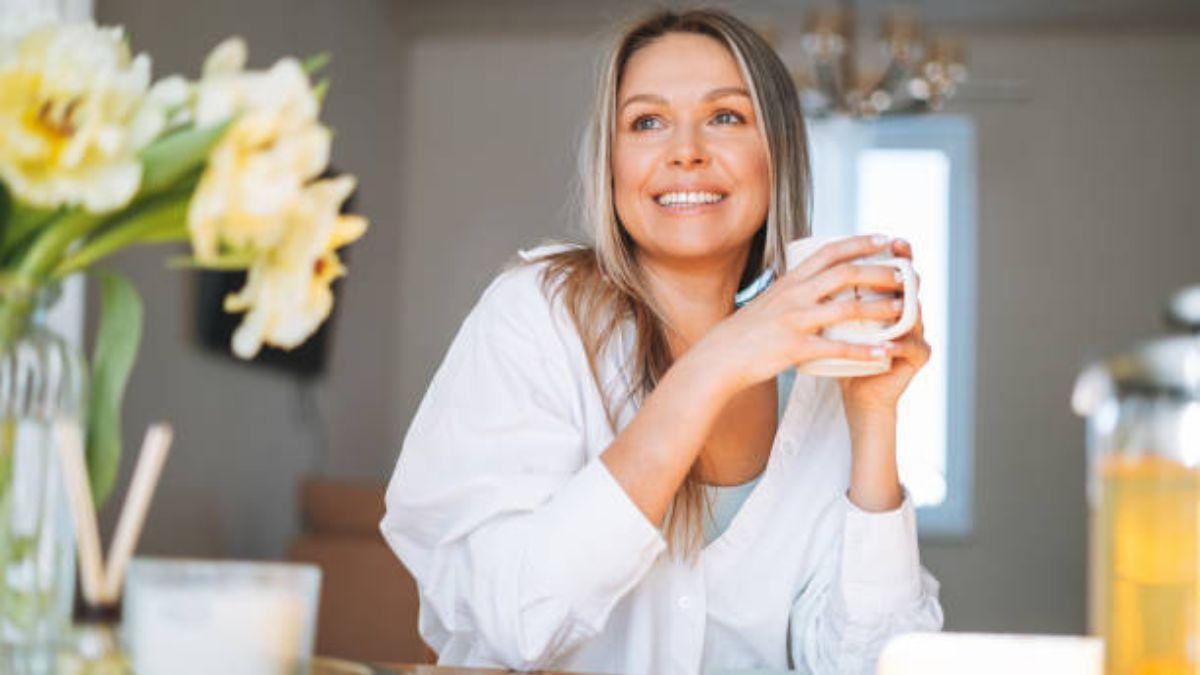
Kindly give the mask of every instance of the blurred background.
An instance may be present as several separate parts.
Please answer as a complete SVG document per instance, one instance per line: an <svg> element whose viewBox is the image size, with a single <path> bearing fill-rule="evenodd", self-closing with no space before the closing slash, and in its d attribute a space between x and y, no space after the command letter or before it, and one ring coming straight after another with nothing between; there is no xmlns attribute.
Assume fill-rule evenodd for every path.
<svg viewBox="0 0 1200 675"><path fill-rule="evenodd" d="M1199 279L1200 144L1194 139L1200 99L1200 6L1190 0L925 0L913 4L923 31L960 39L970 77L938 116L877 121L835 118L813 122L813 146L818 158L814 230L827 233L890 227L916 234L918 263L940 271L941 334L929 337L943 360L929 375L918 429L907 434L910 479L924 477L929 526L923 533L923 561L941 581L948 629L1082 634L1085 629L1086 518L1084 428L1069 406L1073 379L1087 361L1162 330L1161 305L1170 291ZM596 64L613 25L657 6L619 0L205 0L94 0L97 21L126 26L135 50L153 53L155 77L174 72L197 76L204 53L234 31L248 38L254 68L287 54L332 53L332 89L322 117L336 131L333 164L360 177L354 209L370 218L373 228L354 246L319 374L236 362L197 340L199 280L163 271L161 253L136 251L117 261L147 297L146 334L124 407L127 439L156 419L173 421L178 438L143 538L143 553L263 559L286 557L318 517L305 510L299 486L312 476L369 490L388 480L411 417L459 324L487 283L517 251L549 238L579 238L570 205L577 142L593 94ZM804 68L807 1L721 3L770 35L790 67ZM875 0L855 4L863 62L886 62L873 44L893 3ZM384 556L378 575L393 569Z"/></svg>

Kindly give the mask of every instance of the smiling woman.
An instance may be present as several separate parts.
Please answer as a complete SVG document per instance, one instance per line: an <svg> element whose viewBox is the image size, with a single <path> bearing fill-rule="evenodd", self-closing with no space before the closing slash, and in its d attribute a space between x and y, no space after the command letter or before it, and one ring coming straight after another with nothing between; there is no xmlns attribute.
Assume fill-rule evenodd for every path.
<svg viewBox="0 0 1200 675"><path fill-rule="evenodd" d="M803 119L792 82L776 53L745 24L720 11L653 14L620 35L609 57L580 161L584 200L581 218L592 245L538 249L494 281L461 327L410 428L389 489L382 532L421 587L421 633L445 664L626 673L689 673L712 669L794 668L809 673L870 673L883 643L895 633L941 627L936 581L919 566L913 506L898 482L895 453L896 401L930 354L919 322L910 334L879 348L822 338L823 327L843 321L895 319L896 302L835 300L850 286L897 292L893 269L853 261L884 252L911 258L907 243L862 235L827 245L790 271L782 254L786 243L807 234L807 162ZM866 360L886 354L894 365L884 374L839 381L794 374L791 366L829 357ZM736 291L768 269L777 281L746 307L735 309Z"/></svg>
<svg viewBox="0 0 1200 675"><path fill-rule="evenodd" d="M745 88L736 62L722 44L705 35L680 33L665 36L631 55L618 92L618 111L612 157L616 208L627 231L637 243L642 264L664 262L702 263L715 257L738 262L729 253L740 250L765 221L770 197L769 160L749 91ZM643 93L652 86L655 93Z"/></svg>

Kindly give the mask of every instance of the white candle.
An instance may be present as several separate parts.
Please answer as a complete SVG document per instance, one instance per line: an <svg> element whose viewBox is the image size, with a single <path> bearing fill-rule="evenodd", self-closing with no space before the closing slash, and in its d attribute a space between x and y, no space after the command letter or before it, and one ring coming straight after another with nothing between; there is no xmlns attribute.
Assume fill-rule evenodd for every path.
<svg viewBox="0 0 1200 675"><path fill-rule="evenodd" d="M298 671L312 655L320 571L314 566L273 563L137 560L131 565L124 604L124 632L135 673L184 675L218 673L236 674L290 674Z"/></svg>

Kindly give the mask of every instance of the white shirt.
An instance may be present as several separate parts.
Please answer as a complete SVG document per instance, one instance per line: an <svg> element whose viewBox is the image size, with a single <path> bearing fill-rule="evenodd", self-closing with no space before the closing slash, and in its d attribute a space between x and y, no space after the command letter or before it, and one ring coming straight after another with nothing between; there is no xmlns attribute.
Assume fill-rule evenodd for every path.
<svg viewBox="0 0 1200 675"><path fill-rule="evenodd" d="M913 506L907 498L898 510L872 514L857 509L847 498L851 447L838 385L833 380L797 375L761 480L724 533L702 549L694 565L667 554L663 535L640 511L598 458L614 439L576 328L560 303L547 300L540 287L541 263L509 269L492 283L463 324L433 380L409 430L387 493L382 534L415 578L420 589L420 632L443 664L659 675L717 669L794 669L811 673L871 673L885 639L900 632L940 629L942 618L935 580L919 566ZM624 386L622 365L632 352L631 325L601 354L600 373L610 392ZM622 428L636 412L628 405L617 421Z"/></svg>

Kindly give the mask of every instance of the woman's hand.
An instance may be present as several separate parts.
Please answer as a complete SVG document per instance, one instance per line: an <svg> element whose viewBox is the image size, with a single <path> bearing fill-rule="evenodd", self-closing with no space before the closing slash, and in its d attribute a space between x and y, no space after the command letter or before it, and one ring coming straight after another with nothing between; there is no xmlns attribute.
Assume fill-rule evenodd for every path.
<svg viewBox="0 0 1200 675"><path fill-rule="evenodd" d="M839 380L847 415L851 419L875 412L895 411L899 399L915 375L929 361L931 350L923 335L923 323L919 303L916 323L910 332L887 346L887 352L892 359L892 368L885 372L874 376L843 378ZM895 240L892 246L893 253L898 257L912 259L912 250L907 241Z"/></svg>
<svg viewBox="0 0 1200 675"><path fill-rule="evenodd" d="M923 325L918 304L918 317L913 329L903 337L889 345L888 353L892 359L892 368L880 375L839 379L851 439L852 461L848 498L861 509L877 512L895 509L902 504L903 494L899 481L896 453L897 405L900 397L915 375L929 361L930 349L923 336ZM891 249L896 256L912 259L911 245L898 239Z"/></svg>
<svg viewBox="0 0 1200 675"><path fill-rule="evenodd" d="M684 356L689 360L699 358L714 365L728 397L754 384L768 379L794 365L826 358L873 360L885 353L880 347L839 342L822 337L821 330L830 324L859 320L895 321L901 312L892 298L870 300L830 299L849 287L867 287L883 292L895 292L901 289L893 267L854 263L856 259L882 252L890 245L886 237L858 236L826 244L778 280L763 294L713 328Z"/></svg>

